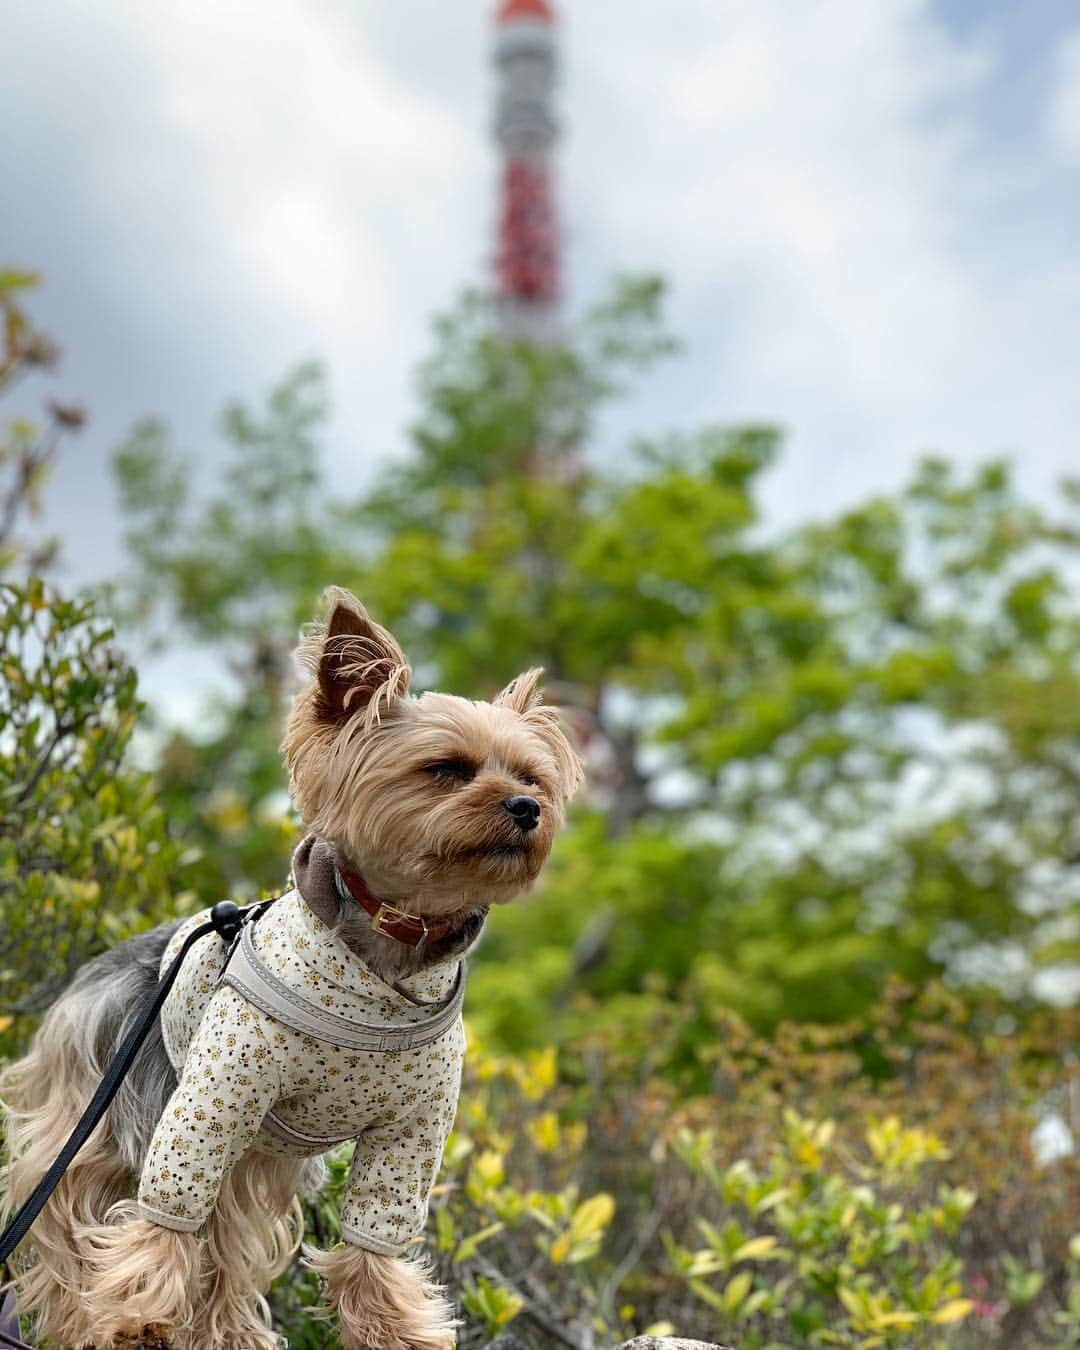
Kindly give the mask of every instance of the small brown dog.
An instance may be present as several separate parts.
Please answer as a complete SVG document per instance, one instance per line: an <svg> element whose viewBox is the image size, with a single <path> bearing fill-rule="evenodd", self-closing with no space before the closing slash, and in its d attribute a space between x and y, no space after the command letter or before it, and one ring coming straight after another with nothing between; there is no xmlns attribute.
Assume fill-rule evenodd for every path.
<svg viewBox="0 0 1080 1350"><path fill-rule="evenodd" d="M419 1262L401 1253L418 1239L456 1102L463 1045L460 1016L465 954L478 938L490 906L510 901L536 881L583 767L551 708L540 704L537 669L520 676L489 704L440 693L409 696L410 669L397 642L347 592L331 587L329 622L304 641L298 656L315 678L295 699L283 744L295 804L310 833L293 858L295 887L246 930L229 961L213 933L198 941L123 1089L38 1218L18 1279L22 1309L36 1314L39 1334L78 1349L160 1342L188 1350L269 1350L277 1345L263 1294L294 1256L302 1238L298 1195L319 1186L326 1148L356 1138L342 1214L343 1246L306 1255L324 1280L346 1350L446 1350L455 1342L452 1309ZM6 1070L0 1087L8 1115L7 1209L20 1205L58 1151L147 993L199 917L137 937L87 964L49 1012L25 1057Z"/></svg>

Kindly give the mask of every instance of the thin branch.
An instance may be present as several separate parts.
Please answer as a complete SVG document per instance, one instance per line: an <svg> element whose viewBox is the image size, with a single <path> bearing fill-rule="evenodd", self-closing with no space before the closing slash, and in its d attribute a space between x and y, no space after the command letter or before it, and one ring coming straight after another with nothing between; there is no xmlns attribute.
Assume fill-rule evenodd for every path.
<svg viewBox="0 0 1080 1350"><path fill-rule="evenodd" d="M54 459L61 439L61 433L55 428L51 439L42 441L35 447L26 451L19 460L14 478L0 507L0 543L6 543L13 533L20 511L31 505L30 495L35 476Z"/></svg>
<svg viewBox="0 0 1080 1350"><path fill-rule="evenodd" d="M495 1267L484 1258L477 1257L472 1261L486 1278L510 1289L522 1302L522 1311L543 1330L561 1344L573 1350L593 1350L590 1342L576 1335L558 1321Z"/></svg>
<svg viewBox="0 0 1080 1350"><path fill-rule="evenodd" d="M599 1292L598 1305L602 1315L606 1315L610 1318L614 1310L614 1301L622 1282L638 1263L659 1229L663 1220L663 1212L658 1205L651 1212L641 1226L635 1239L628 1251Z"/></svg>
<svg viewBox="0 0 1080 1350"><path fill-rule="evenodd" d="M49 743L41 755L31 775L15 798L9 810L21 805L31 793L44 773L57 749L64 739L79 729L81 723L66 724L62 721L58 721Z"/></svg>

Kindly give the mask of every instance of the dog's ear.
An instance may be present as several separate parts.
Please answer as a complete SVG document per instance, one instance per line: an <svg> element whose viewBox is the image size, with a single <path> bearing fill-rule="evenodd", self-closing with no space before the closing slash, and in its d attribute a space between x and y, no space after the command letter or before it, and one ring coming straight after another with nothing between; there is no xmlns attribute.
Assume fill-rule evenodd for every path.
<svg viewBox="0 0 1080 1350"><path fill-rule="evenodd" d="M584 781L584 764L562 724L558 711L555 707L543 703L543 694L539 684L544 670L540 667L531 669L514 678L493 700L495 705L509 708L519 714L530 728L545 741L555 760L564 800L572 797Z"/></svg>
<svg viewBox="0 0 1080 1350"><path fill-rule="evenodd" d="M520 714L524 714L531 708L541 704L542 694L539 685L543 672L543 667L536 667L520 674L513 680L494 698L493 703L497 706L507 707Z"/></svg>
<svg viewBox="0 0 1080 1350"><path fill-rule="evenodd" d="M370 721L377 721L381 710L389 708L393 701L407 694L412 672L398 643L388 631L371 619L362 605L350 592L338 587L329 587L323 596L330 610L318 665L321 713L332 721L344 720L365 709Z"/></svg>

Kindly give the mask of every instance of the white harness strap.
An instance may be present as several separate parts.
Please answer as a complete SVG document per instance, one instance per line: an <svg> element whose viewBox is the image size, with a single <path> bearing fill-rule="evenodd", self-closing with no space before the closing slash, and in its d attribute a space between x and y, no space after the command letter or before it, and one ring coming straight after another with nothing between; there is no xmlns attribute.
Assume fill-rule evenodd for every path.
<svg viewBox="0 0 1080 1350"><path fill-rule="evenodd" d="M378 1026L355 1022L311 1003L277 977L260 959L254 948L251 925L246 925L222 977L223 983L230 985L255 1007L292 1029L343 1048L371 1051L397 1051L428 1045L446 1032L457 1020L463 1003L465 982L465 962L459 962L452 992L447 1002L430 1018L422 1022L395 1026Z"/></svg>

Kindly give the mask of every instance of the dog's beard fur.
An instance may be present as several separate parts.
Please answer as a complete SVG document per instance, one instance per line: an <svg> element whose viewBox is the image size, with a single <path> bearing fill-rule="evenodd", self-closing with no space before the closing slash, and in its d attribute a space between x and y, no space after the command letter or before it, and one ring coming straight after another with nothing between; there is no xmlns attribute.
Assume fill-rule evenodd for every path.
<svg viewBox="0 0 1080 1350"><path fill-rule="evenodd" d="M398 645L347 592L330 589L331 620L311 633L298 654L315 678L295 700L283 745L296 805L309 829L326 839L379 898L423 918L462 914L461 933L420 953L373 932L368 915L357 905L343 906L337 924L350 946L387 978L464 949L479 931L476 915L529 889L546 860L567 799L582 781L582 763L536 690L540 671L527 671L487 704L435 693L409 698L410 669ZM38 1316L40 1330L72 1346L116 1344L159 1322L178 1350L204 1350L211 1345L260 1350L275 1344L262 1294L300 1241L296 1194L318 1165L251 1152L229 1170L214 1212L198 1236L172 1233L131 1217L130 1190L174 1079L159 1034L146 1043L123 1092L34 1225L34 1243L16 1263L23 1306ZM0 1214L28 1194L72 1125L121 1039L131 1009L152 984L171 929L160 929L101 956L85 968L49 1012L27 1055L0 1074L0 1092L7 1110L8 1163ZM451 1350L453 1312L414 1262L352 1250L313 1258L340 1313L343 1343L349 1347ZM532 796L540 809L535 829L521 829L503 804L512 796ZM147 1229L153 1230L157 1263L147 1249Z"/></svg>
<svg viewBox="0 0 1080 1350"><path fill-rule="evenodd" d="M567 800L582 781L582 763L560 727L554 710L539 701L539 669L522 674L489 704L435 692L409 698L410 669L395 639L371 620L352 596L334 589L330 623L313 631L298 652L299 659L316 678L295 699L283 744L294 801L308 828L328 840L378 897L407 912L426 917L440 917L507 902L531 887L545 864ZM516 795L532 796L539 805L539 824L529 832L520 829L502 803Z"/></svg>

